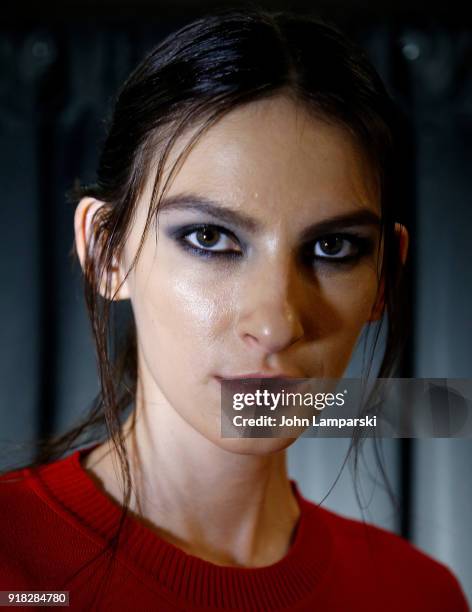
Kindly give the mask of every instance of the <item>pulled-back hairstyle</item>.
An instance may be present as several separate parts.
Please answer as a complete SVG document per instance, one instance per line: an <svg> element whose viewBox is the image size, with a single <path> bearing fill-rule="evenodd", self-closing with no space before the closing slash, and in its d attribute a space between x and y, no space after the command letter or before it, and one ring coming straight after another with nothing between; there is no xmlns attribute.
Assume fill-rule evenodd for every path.
<svg viewBox="0 0 472 612"><path fill-rule="evenodd" d="M172 173L165 185L161 185L164 165L176 140L192 126L198 128L173 170L203 132L230 111L244 104L283 93L300 103L314 116L344 127L354 136L369 160L379 187L383 246L382 269L377 272L384 280L384 300L387 325L386 346L378 377L392 377L398 362L404 330L401 265L394 225L398 217L398 173L395 138L399 126L397 112L378 75L362 50L348 40L335 28L311 17L282 12L269 12L253 8L220 11L193 21L161 42L139 65L125 82L118 95L99 162L95 184L77 187L72 191L74 203L86 195L105 202L93 218L94 240L85 257L85 297L91 320L98 361L101 389L89 412L79 425L61 435L39 441L39 453L33 466L49 462L78 447L102 425L115 446L122 468L124 503L116 538L108 544L116 552L120 531L128 510L132 487L129 463L122 430L123 416L136 398L137 370L136 328L131 317L126 335L113 327L113 313L116 303L101 296L98 288L103 278L110 293L113 258L119 259L134 216L137 202L153 163L157 160L153 191L143 235L131 266L135 265ZM353 440L352 448L358 453L359 440Z"/></svg>

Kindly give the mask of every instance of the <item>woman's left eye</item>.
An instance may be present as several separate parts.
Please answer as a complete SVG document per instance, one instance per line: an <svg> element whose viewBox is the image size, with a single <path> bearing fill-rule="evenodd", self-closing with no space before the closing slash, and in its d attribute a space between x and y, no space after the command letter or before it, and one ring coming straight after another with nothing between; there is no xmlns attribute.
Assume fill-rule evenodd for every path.
<svg viewBox="0 0 472 612"><path fill-rule="evenodd" d="M201 251L216 253L240 253L241 249L236 240L230 236L230 234L215 226L208 225L197 228L192 231L185 234L181 238L183 242L192 247Z"/></svg>
<svg viewBox="0 0 472 612"><path fill-rule="evenodd" d="M314 246L314 257L318 259L345 260L352 259L359 255L361 250L358 240L355 236L347 236L339 234L334 234L318 239Z"/></svg>

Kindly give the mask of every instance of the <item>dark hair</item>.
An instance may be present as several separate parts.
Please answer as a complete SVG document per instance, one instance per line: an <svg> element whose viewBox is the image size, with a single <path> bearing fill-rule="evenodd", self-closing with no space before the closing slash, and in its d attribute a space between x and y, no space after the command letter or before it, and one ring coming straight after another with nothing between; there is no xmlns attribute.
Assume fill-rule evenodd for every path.
<svg viewBox="0 0 472 612"><path fill-rule="evenodd" d="M91 320L97 353L101 389L87 417L75 428L59 436L41 440L37 460L32 466L46 463L83 444L84 436L102 424L114 444L121 462L124 490L124 507L114 546L118 545L119 533L128 510L132 486L122 428L122 417L135 398L137 381L136 330L132 319L125 337L111 325L115 303L100 296L98 289L102 277L110 293L113 258L120 256L142 187L149 173L151 160L159 156L152 198L141 242L131 267L135 265L145 238L169 181L161 186L163 166L177 138L192 126L199 127L177 164L204 131L231 110L253 101L283 93L301 103L312 115L343 126L356 138L369 160L380 189L384 254L380 274L385 279L384 294L388 326L386 348L378 376L388 377L394 374L405 336L401 265L398 254L398 244L394 229L398 191L395 136L398 125L397 111L378 75L363 51L344 37L336 28L311 17L252 8L220 11L193 21L161 42L130 75L119 93L99 162L96 184L76 188L73 192L74 202L84 196L91 196L107 203L95 215L93 249L87 252L85 263L85 297ZM360 440L354 439L352 445L357 456ZM374 341L375 346L380 330L379 326Z"/></svg>

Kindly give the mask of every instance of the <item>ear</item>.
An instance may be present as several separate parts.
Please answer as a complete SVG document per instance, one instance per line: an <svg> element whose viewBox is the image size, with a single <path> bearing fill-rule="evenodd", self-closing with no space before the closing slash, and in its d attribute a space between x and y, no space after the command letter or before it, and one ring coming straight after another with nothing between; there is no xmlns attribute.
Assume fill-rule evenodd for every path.
<svg viewBox="0 0 472 612"><path fill-rule="evenodd" d="M85 271L85 257L87 245L90 249L94 238L93 218L95 214L105 203L90 197L86 197L81 199L75 211L74 219L75 243L82 270ZM124 276L120 261L119 263L114 257L110 271L112 275L111 282L111 293L106 295L105 279L101 279L99 290L103 298L116 300L130 299L128 285L126 280L121 286L115 297L114 294L117 290Z"/></svg>
<svg viewBox="0 0 472 612"><path fill-rule="evenodd" d="M409 243L409 235L406 227L399 223L395 223L395 232L399 249L399 253L398 253L402 265L405 264L407 256ZM385 282L383 277L380 283L377 300L372 311L372 313L367 322L372 322L380 320L383 314L385 298Z"/></svg>

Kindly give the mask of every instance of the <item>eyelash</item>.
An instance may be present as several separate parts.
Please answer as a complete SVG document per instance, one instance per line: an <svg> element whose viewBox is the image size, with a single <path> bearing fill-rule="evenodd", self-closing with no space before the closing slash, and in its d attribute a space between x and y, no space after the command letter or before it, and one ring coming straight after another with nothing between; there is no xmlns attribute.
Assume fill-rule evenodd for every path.
<svg viewBox="0 0 472 612"><path fill-rule="evenodd" d="M209 229L230 238L235 242L239 244L239 241L234 234L225 228L214 224L202 224L198 225L184 227L180 229L175 233L175 237L182 248L198 256L205 258L218 258L235 259L241 257L244 253L241 251L228 250L224 251L214 251L190 244L186 239L192 234L196 232Z"/></svg>
<svg viewBox="0 0 472 612"><path fill-rule="evenodd" d="M338 232L324 235L306 245L303 249L303 258L309 261L317 261L329 265L339 265L352 263L371 252L373 247L372 240L367 237L352 233ZM229 260L237 259L243 256L243 251L226 250L214 251L210 249L193 245L188 242L188 237L196 232L204 230L210 230L229 238L240 245L240 242L232 232L225 228L214 224L199 224L201 225L188 226L181 228L174 234L175 238L181 247L186 250L197 256L209 259L222 258ZM316 246L320 241L336 237L349 242L355 249L355 254L342 257L331 256L318 256L313 254Z"/></svg>

